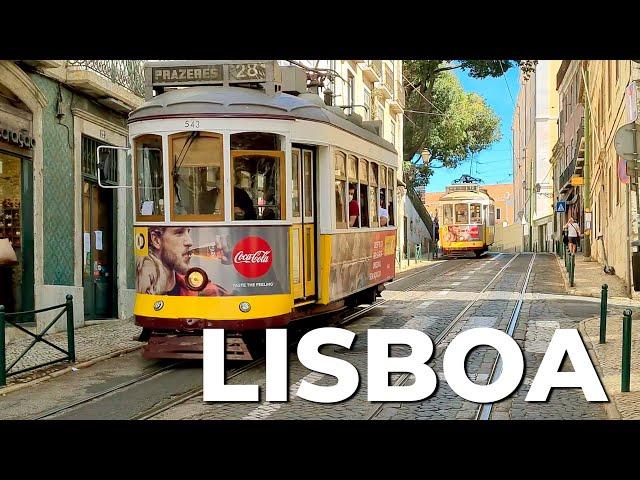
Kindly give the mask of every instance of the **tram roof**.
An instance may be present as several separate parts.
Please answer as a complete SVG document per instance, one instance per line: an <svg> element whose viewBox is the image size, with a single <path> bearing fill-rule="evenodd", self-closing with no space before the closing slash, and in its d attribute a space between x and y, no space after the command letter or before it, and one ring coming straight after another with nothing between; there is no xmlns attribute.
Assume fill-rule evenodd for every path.
<svg viewBox="0 0 640 480"><path fill-rule="evenodd" d="M439 201L453 201L478 200L485 199L494 200L487 193L483 191L477 192L469 192L459 191L457 192L451 192L444 195L440 197Z"/></svg>
<svg viewBox="0 0 640 480"><path fill-rule="evenodd" d="M393 153L397 153L393 145L374 133L329 110L319 97L313 95L314 99L303 96L299 97L279 92L272 96L259 90L240 87L210 86L198 86L181 89L174 89L158 95L130 113L128 123L169 117L202 116L257 117L279 119L296 119L327 123L377 145Z"/></svg>

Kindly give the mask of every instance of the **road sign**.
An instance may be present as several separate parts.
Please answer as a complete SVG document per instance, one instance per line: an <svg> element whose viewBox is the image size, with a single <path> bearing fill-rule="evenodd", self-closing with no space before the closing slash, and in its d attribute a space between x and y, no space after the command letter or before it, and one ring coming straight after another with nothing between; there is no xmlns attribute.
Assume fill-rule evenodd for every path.
<svg viewBox="0 0 640 480"><path fill-rule="evenodd" d="M636 135L636 133L638 126L635 122L632 122L621 126L615 134L614 141L616 152L625 159L633 161L637 160L637 155L640 149L639 148L638 142L640 142L640 135Z"/></svg>
<svg viewBox="0 0 640 480"><path fill-rule="evenodd" d="M619 180L624 184L628 184L630 180L629 176L627 172L627 162L624 158L620 157L618 157L618 166L617 171Z"/></svg>
<svg viewBox="0 0 640 480"><path fill-rule="evenodd" d="M556 205L556 212L561 213L567 212L566 211L566 201L558 201Z"/></svg>

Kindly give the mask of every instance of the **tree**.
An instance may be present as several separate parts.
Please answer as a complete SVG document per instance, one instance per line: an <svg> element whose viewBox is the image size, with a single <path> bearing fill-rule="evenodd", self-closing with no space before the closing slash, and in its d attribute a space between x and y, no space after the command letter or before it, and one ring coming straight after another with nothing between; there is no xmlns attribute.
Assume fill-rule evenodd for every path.
<svg viewBox="0 0 640 480"><path fill-rule="evenodd" d="M418 60L404 62L405 114L407 118L404 124L404 161L409 182L415 185L425 185L433 171L432 162L439 161L442 167L455 167L474 153L481 151L500 138L499 121L493 112L479 95L465 93L456 77L450 71L457 69L466 70L473 78L499 77L513 67L519 65L526 77L534 70L536 61L500 60L465 60L459 61L437 60ZM426 149L429 153L426 163L420 154Z"/></svg>

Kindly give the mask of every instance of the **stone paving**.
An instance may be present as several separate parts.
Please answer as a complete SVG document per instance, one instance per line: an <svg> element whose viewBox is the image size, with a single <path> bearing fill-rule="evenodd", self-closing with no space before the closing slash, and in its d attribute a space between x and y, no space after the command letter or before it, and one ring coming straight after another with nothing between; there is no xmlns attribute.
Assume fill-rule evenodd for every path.
<svg viewBox="0 0 640 480"><path fill-rule="evenodd" d="M106 320L93 323L75 330L76 363L80 363L119 351L126 350L142 346L142 343L133 340L141 331L140 327L135 326L132 319L125 320ZM62 353L42 342L37 342L27 353L9 372L17 371L60 358L65 357ZM18 330L9 325L8 329L14 330L6 346L7 369L30 344L34 338L24 333L17 334ZM48 375L55 371L69 367L69 363L63 361L59 363L13 376L7 378L7 384L28 382L34 379ZM65 331L43 336L45 339L63 349L67 351L67 335Z"/></svg>
<svg viewBox="0 0 640 480"><path fill-rule="evenodd" d="M635 326L632 322L631 364L630 391L622 393L621 388L622 339L622 313L620 309L610 310L607 316L606 343L599 345L600 316L595 317L585 320L582 325L585 335L591 343L598 363L602 371L601 379L608 396L614 403L618 414L621 419L631 419L636 420L640 419L640 339L638 335L639 310L634 310L635 320Z"/></svg>

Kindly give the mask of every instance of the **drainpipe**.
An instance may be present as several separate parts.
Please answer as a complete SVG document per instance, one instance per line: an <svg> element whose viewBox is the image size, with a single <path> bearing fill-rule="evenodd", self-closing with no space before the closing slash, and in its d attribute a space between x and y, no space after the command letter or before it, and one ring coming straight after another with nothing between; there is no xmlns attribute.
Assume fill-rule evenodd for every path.
<svg viewBox="0 0 640 480"><path fill-rule="evenodd" d="M585 96L587 99L584 104L584 127L585 149L585 161L583 169L584 180L583 191L583 203L585 213L591 213L590 185L590 170L591 160L590 137L590 129L589 125L590 119L590 105L588 99L588 71L584 69ZM584 242L584 257L591 257L591 239L593 232L593 225L595 219L591 218L591 227L588 235L585 233Z"/></svg>

